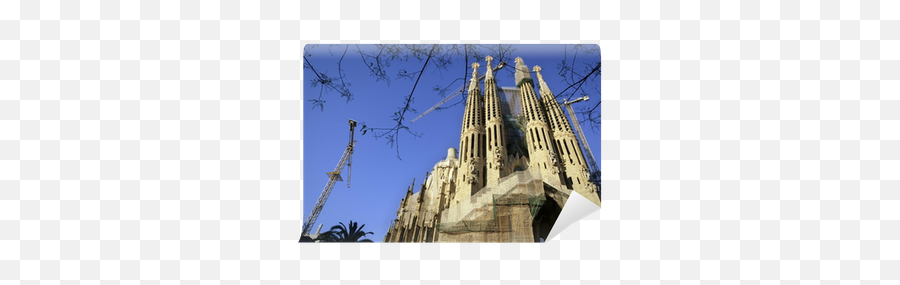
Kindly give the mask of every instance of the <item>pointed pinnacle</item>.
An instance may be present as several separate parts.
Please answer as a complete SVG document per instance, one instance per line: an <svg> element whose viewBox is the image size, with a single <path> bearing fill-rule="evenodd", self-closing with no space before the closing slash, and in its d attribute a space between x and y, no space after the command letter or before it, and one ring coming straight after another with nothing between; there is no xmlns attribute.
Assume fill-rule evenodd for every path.
<svg viewBox="0 0 900 285"><path fill-rule="evenodd" d="M535 65L532 70L535 72L537 77L540 82L544 82L543 78L541 73L540 73L542 69L540 66L536 65Z"/></svg>
<svg viewBox="0 0 900 285"><path fill-rule="evenodd" d="M472 78L470 79L470 83L469 90L477 88L477 84L478 77L477 68L480 67L480 64L476 62L471 65L473 70L472 74Z"/></svg>
<svg viewBox="0 0 900 285"><path fill-rule="evenodd" d="M541 89L541 91L549 93L551 91L550 90L548 86L544 80L541 73L542 68L540 66L536 65L533 67L533 71L535 72L538 79L539 85Z"/></svg>
<svg viewBox="0 0 900 285"><path fill-rule="evenodd" d="M530 82L531 77L530 72L521 57L515 57L516 67L515 76L517 87L525 80L529 80Z"/></svg>
<svg viewBox="0 0 900 285"><path fill-rule="evenodd" d="M486 62L487 60L487 65L486 78L493 78L493 75L491 62L493 58L493 57L489 55L485 57Z"/></svg>

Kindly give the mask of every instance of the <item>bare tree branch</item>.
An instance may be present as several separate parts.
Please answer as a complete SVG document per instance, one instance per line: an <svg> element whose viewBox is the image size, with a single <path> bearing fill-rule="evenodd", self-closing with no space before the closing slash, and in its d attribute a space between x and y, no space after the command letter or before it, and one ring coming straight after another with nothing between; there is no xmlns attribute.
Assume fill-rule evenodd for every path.
<svg viewBox="0 0 900 285"><path fill-rule="evenodd" d="M601 64L602 63L598 62L597 63L593 69L586 75L579 80L572 84L568 86L559 93L560 95L565 94L566 91L572 87L576 85L578 85L575 90L573 90L572 94L568 95L567 99L565 100L571 100L586 81L594 74L599 75Z"/></svg>
<svg viewBox="0 0 900 285"><path fill-rule="evenodd" d="M390 85L392 79L408 79L414 82L409 95L405 96L402 104L390 117L394 122L391 126L381 127L366 127L364 123L361 132L372 130L374 138L386 138L388 144L396 149L398 158L400 158L399 141L402 130L415 137L422 136L404 125L406 115L418 113L413 107L418 83L426 71L430 74L438 73L442 79L454 62L465 62L462 77L447 78L447 84L435 84L431 91L437 97L444 98L457 89L460 79L465 85L469 62L483 60L484 56L491 55L498 62L510 62L516 49L514 45L473 45L469 44L451 45L404 45L378 45L361 47L356 45L355 50L369 74L378 82L383 81ZM585 56L600 55L599 47L595 45L575 45L565 47L564 58L558 66L560 78L567 86L556 96L570 100L577 96L598 93L600 70L600 61L584 60ZM309 68L316 77L310 78L311 86L320 88L318 98L308 99L313 109L318 108L324 111L324 105L329 94L336 93L349 101L354 97L349 88L352 80L345 78L344 64L350 45L344 45L345 49L337 61L337 75L333 76L312 64L309 49L304 56L305 68ZM598 130L600 125L600 104L599 99L596 104L579 108L577 112L579 118L593 130ZM398 60L424 62L419 70L413 71L402 67L398 70L390 70L391 63ZM434 109L437 111L452 108L465 102L467 96L464 92L461 97ZM338 55L331 49L339 46L329 46L327 54ZM506 69L510 74L515 72L510 69Z"/></svg>
<svg viewBox="0 0 900 285"><path fill-rule="evenodd" d="M344 82L344 75L342 71L339 71L338 78L341 82L341 84L337 84L334 79L325 73L321 73L317 71L307 57L311 55L304 55L305 68L309 68L317 77L311 80L312 87L320 86L320 92L318 98L308 100L312 103L313 109L318 106L323 112L325 100L321 97L325 94L326 87L338 93L342 97L346 98L348 102L352 99L352 94L348 88L351 85ZM339 70L340 70L340 63L339 66Z"/></svg>
<svg viewBox="0 0 900 285"><path fill-rule="evenodd" d="M416 137L420 136L420 134L413 132L406 126L404 124L406 112L411 110L411 105L416 88L420 79L431 59L436 46L437 45L433 45L430 52L423 65L409 95L406 96L404 106L400 108L400 111L395 112L393 117L396 124L391 128L373 128L375 138L385 137L388 139L388 143L392 146L396 145L397 155L398 159L402 159L399 152L399 131L404 130Z"/></svg>

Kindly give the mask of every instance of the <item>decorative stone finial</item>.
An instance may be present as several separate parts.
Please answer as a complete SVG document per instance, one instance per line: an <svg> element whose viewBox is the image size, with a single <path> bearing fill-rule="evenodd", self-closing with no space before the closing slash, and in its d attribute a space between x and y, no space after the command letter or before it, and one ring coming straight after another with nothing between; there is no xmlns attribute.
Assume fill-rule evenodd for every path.
<svg viewBox="0 0 900 285"><path fill-rule="evenodd" d="M530 73L527 66L524 62L521 57L515 57L516 66L516 70L515 74L516 84L517 87L521 86L525 82L532 82Z"/></svg>
<svg viewBox="0 0 900 285"><path fill-rule="evenodd" d="M477 70L480 65L480 64L476 62L471 65L473 70L472 74L472 78L470 80L470 84L469 88L470 90L475 89L477 89L477 84L478 84L477 80L478 76Z"/></svg>
<svg viewBox="0 0 900 285"><path fill-rule="evenodd" d="M545 92L549 94L550 90L548 86L544 80L541 73L540 73L542 69L540 66L534 65L533 70L536 74L539 84L540 88L543 94Z"/></svg>
<svg viewBox="0 0 900 285"><path fill-rule="evenodd" d="M493 78L493 75L491 62L493 58L493 57L489 55L485 57L486 62L487 60L487 65L486 78Z"/></svg>
<svg viewBox="0 0 900 285"><path fill-rule="evenodd" d="M536 73L536 75L538 78L539 82L543 82L543 78L541 73L540 73L542 69L540 66L536 65L535 65L532 70Z"/></svg>

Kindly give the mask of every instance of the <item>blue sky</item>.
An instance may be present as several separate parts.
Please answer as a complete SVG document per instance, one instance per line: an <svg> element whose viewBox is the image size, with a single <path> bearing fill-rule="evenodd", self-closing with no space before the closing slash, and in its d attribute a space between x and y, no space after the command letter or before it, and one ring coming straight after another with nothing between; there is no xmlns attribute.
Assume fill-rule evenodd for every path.
<svg viewBox="0 0 900 285"><path fill-rule="evenodd" d="M452 85L451 93L469 80L452 82L462 76L465 61L462 56L446 65L446 71L432 64L426 69L418 83L411 106L418 112L408 112L405 121L410 130L422 135L418 138L401 131L399 138L399 159L396 146L388 145L386 139L376 139L371 131L362 136L360 131L364 123L367 127L390 127L394 125L391 116L402 106L415 81L394 76L400 70L417 73L422 67L424 60L393 60L388 70L391 82L376 82L353 45L342 60L342 69L354 98L349 102L334 91L322 90L321 86L313 87L311 79L316 77L309 68L304 68L304 88L303 219L309 214L328 180L326 173L333 170L345 149L349 139L348 119L357 120L356 144L352 159L351 187L347 188L347 168L341 173L345 181L336 184L312 230L324 223L323 232L339 222L346 224L351 220L365 225L364 230L375 232L369 238L379 243L386 232L409 185L415 178L417 192L427 172L431 170L434 164L445 157L449 147L458 148L460 128L465 104L458 104L450 108L429 113L414 123L407 122L443 99L434 87ZM542 73L551 90L558 95L567 85L558 74L559 64L565 57L572 63L575 47L568 45L510 45L514 50L506 61L511 65L495 73L499 87L515 86L513 75L515 57L521 57L529 68L539 64L543 69ZM309 45L304 48L309 61L318 73L335 77L338 73L337 64L344 52L346 45ZM587 139L597 160L600 164L600 131L583 125ZM591 97L590 101L575 104L576 108L592 106L601 96L594 91L600 89L599 77L582 87ZM581 52L574 56L576 66L598 61L599 55ZM318 98L325 100L324 108L314 107L308 100ZM443 105L449 106L465 99L464 93ZM485 62L481 57L479 75L484 74ZM376 47L362 45L363 52ZM471 76L471 67L466 70L466 76Z"/></svg>

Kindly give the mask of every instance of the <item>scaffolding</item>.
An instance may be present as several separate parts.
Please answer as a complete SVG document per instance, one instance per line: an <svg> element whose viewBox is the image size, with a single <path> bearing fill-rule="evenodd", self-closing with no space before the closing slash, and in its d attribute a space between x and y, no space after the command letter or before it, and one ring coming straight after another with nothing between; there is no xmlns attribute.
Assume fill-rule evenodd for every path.
<svg viewBox="0 0 900 285"><path fill-rule="evenodd" d="M538 179L532 178L530 172L522 171L504 178L497 188L487 187L471 198L470 203L455 205L454 210L448 210L439 223L435 226L438 232L450 234L472 232L513 232L513 224L508 220L498 218L498 211L513 212L514 207L527 207L530 220L533 220L546 200L546 196L543 192L543 183ZM449 221L450 212L454 212L461 218ZM537 186L542 191L536 191Z"/></svg>

